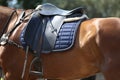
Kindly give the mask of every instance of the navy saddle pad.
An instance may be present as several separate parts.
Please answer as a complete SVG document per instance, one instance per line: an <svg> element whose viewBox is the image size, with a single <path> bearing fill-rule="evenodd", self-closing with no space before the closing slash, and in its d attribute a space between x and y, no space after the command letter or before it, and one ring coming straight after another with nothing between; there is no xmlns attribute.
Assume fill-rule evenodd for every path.
<svg viewBox="0 0 120 80"><path fill-rule="evenodd" d="M32 50L35 53L39 54L40 53L50 53L52 51L64 51L70 49L73 45L74 43L77 30L77 29L79 26L82 20L79 20L71 22L63 22L63 21L65 17L57 16L58 17L54 16L48 16L40 15L39 12L35 12L37 13L34 13L26 26L21 33L20 40L24 48L26 48L26 46L29 46L31 51ZM78 17L78 14L77 15ZM80 15L81 17L81 14ZM55 23L52 23L53 22Z"/></svg>

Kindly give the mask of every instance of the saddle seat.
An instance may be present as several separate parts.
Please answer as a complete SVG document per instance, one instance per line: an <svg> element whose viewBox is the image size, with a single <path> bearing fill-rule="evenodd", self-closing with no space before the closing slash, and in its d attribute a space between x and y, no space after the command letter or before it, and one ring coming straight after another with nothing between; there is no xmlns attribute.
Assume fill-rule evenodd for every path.
<svg viewBox="0 0 120 80"><path fill-rule="evenodd" d="M45 4L36 6L38 7L36 8L40 10L40 14L45 15L60 15L65 16L70 15L76 13L82 13L86 10L84 9L86 8L80 7L70 10L64 10L59 8L52 4L48 3Z"/></svg>

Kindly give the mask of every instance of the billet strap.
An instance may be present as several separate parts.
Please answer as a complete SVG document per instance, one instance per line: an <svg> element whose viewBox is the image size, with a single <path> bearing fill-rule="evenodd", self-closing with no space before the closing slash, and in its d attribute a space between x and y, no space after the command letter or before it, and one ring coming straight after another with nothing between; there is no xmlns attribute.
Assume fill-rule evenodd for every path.
<svg viewBox="0 0 120 80"><path fill-rule="evenodd" d="M27 46L26 49L25 59L24 62L23 69L21 77L21 79L23 79L25 74L27 64L28 58L29 46Z"/></svg>

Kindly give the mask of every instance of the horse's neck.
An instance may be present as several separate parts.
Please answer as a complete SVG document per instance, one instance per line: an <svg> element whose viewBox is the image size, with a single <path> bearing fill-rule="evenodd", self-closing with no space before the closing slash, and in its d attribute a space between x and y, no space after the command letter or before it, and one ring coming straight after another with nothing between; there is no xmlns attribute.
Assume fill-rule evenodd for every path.
<svg viewBox="0 0 120 80"><path fill-rule="evenodd" d="M0 6L0 32L1 32L6 23L8 19L11 14L11 13L13 10L13 9L6 7Z"/></svg>
<svg viewBox="0 0 120 80"><path fill-rule="evenodd" d="M7 14L9 14L13 9L8 7L0 6L0 13Z"/></svg>

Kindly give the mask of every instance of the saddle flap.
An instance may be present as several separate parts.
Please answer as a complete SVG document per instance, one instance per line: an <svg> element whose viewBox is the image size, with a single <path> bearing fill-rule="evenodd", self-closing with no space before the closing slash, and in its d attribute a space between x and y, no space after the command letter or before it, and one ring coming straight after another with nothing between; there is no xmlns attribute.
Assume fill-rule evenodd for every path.
<svg viewBox="0 0 120 80"><path fill-rule="evenodd" d="M39 41L38 37L39 39L42 33L42 28L44 28L40 26L43 26L42 20L43 20L42 16L41 16L37 13L33 13L32 17L31 18L26 26L26 28L24 30L24 37L23 35L24 39L25 43L26 41L26 45L30 46L31 49L34 50L36 49L36 45L37 45Z"/></svg>

